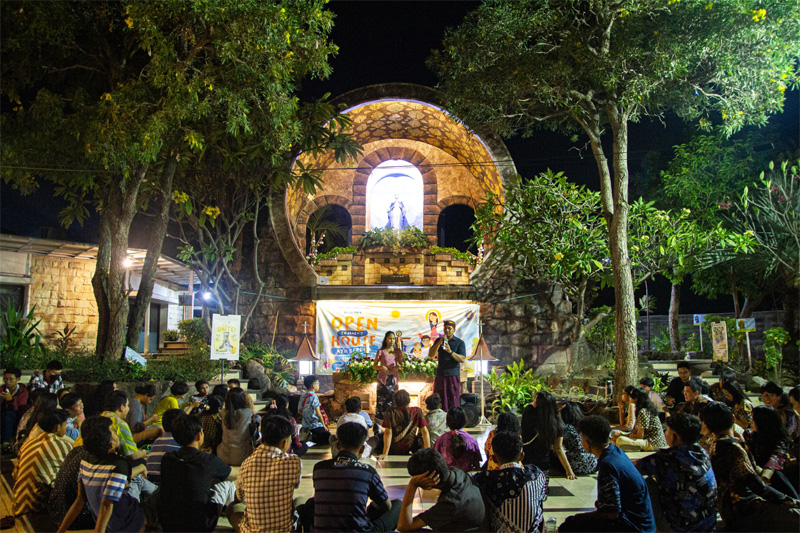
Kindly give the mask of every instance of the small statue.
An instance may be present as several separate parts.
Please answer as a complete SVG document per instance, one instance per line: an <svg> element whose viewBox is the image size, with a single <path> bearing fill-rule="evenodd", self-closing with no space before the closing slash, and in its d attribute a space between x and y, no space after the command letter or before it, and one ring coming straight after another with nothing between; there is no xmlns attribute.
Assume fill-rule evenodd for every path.
<svg viewBox="0 0 800 533"><path fill-rule="evenodd" d="M403 203L399 198L399 194L395 194L395 199L391 204L387 212L387 216L388 220L385 228L393 228L398 230L402 230L409 226L406 216L406 211Z"/></svg>

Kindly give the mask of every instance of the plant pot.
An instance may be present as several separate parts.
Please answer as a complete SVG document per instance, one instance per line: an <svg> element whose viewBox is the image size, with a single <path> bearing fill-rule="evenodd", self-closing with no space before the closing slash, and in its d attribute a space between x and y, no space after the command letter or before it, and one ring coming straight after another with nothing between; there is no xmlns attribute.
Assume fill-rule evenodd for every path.
<svg viewBox="0 0 800 533"><path fill-rule="evenodd" d="M452 261L453 258L451 253L435 253L434 256L435 261L439 262L440 261L448 261L446 262Z"/></svg>
<svg viewBox="0 0 800 533"><path fill-rule="evenodd" d="M322 267L329 266L336 266L338 262L337 259L324 259L319 261L318 265Z"/></svg>
<svg viewBox="0 0 800 533"><path fill-rule="evenodd" d="M339 254L336 258L337 261L352 261L354 254L350 253L341 253L343 254Z"/></svg>
<svg viewBox="0 0 800 533"><path fill-rule="evenodd" d="M464 260L454 259L450 264L454 267L466 267L468 266L468 262Z"/></svg>

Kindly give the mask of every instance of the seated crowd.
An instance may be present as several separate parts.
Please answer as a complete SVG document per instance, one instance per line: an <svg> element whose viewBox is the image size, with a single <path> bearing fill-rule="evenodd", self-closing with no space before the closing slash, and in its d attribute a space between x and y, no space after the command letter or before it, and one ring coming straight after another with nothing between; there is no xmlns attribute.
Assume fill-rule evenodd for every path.
<svg viewBox="0 0 800 533"><path fill-rule="evenodd" d="M762 405L753 408L733 375L725 372L709 391L683 371L661 399L651 378L625 390L616 427L600 416L585 416L579 403L557 401L550 392L539 392L520 417L510 412L501 412L484 445L485 459L475 438L464 430L467 418L461 406L443 412L438 394L426 399L427 415L411 405L408 391L396 390L382 420L373 421L357 397L349 398L333 434L318 395L319 381L307 375L298 407L299 425L285 395L268 396L266 409L257 414L251 397L234 381L210 390L207 381L196 381L194 397L186 383L175 381L149 418L144 414L158 393L153 385L138 387L133 398L106 381L85 402L75 393L63 390L58 361L53 362L25 388L18 368L5 369L2 389L3 452L17 450L12 511L14 515L47 512L62 532L74 527L99 531L139 531L144 527L166 531L213 531L224 512L236 531L543 531L550 475L571 479L596 473L597 496L594 510L565 518L559 531L713 531L720 515L725 531L797 531L799 517L797 457L800 385L787 394L772 382L762 388ZM403 499L392 499L370 457L382 460L388 455L406 455L409 479ZM294 497L302 476L301 458L311 445L331 445L331 458L316 462L311 477L315 493L306 502ZM435 493L436 503L419 513L412 512L419 489ZM626 452L653 452L633 461ZM239 468L235 481L229 481L233 466Z"/></svg>

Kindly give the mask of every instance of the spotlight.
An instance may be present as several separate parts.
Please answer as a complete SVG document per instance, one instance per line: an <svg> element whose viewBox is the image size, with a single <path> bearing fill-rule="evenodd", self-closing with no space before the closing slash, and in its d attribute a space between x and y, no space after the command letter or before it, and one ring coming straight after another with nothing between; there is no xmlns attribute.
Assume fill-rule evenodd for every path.
<svg viewBox="0 0 800 533"><path fill-rule="evenodd" d="M133 263L131 259L129 258L125 258L127 259L124 259L122 264L124 268L129 268L131 267Z"/></svg>
<svg viewBox="0 0 800 533"><path fill-rule="evenodd" d="M211 299L211 295L212 296L210 292L204 292L202 295L203 299L207 301Z"/></svg>

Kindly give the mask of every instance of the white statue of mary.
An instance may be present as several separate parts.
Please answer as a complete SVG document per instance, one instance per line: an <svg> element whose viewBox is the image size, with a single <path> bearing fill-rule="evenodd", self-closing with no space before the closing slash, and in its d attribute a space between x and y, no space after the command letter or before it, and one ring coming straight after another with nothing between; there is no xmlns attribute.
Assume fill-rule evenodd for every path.
<svg viewBox="0 0 800 533"><path fill-rule="evenodd" d="M385 228L393 228L399 231L409 226L406 216L406 210L404 204L399 198L399 194L395 194L395 198L389 207L387 214L388 221Z"/></svg>

